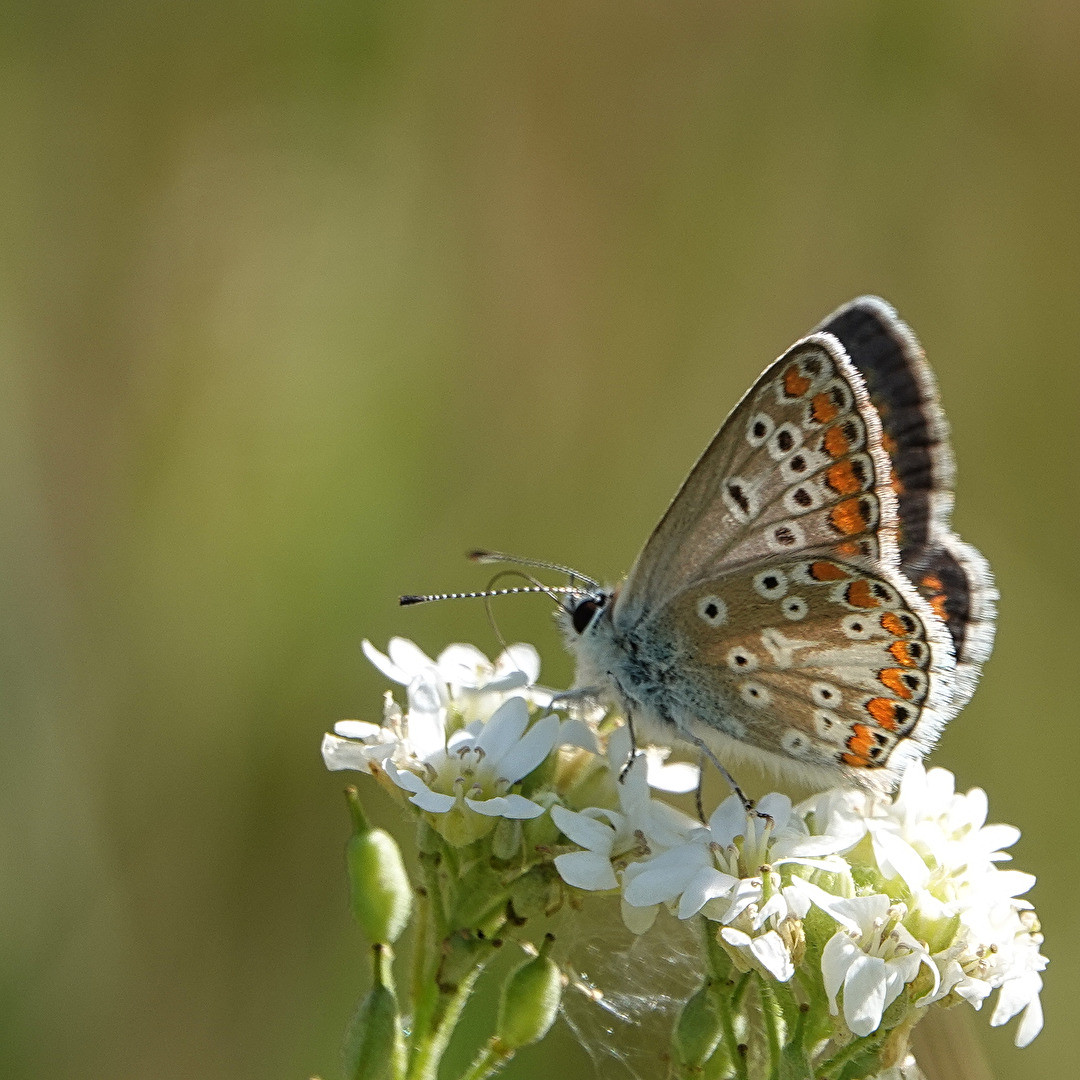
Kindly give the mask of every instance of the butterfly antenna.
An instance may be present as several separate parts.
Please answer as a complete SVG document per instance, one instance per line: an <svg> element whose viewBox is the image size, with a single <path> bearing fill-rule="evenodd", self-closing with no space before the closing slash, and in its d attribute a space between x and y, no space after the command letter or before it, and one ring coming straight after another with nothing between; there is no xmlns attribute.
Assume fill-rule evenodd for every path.
<svg viewBox="0 0 1080 1080"><path fill-rule="evenodd" d="M537 593L545 593L557 601L557 594L580 594L580 590L570 587L552 587L539 584L528 587L516 587L493 590L485 590L469 592L454 592L438 594L407 594L399 596L399 606L408 606L452 599L485 599L497 596Z"/></svg>
<svg viewBox="0 0 1080 1080"><path fill-rule="evenodd" d="M566 566L548 561L523 558L501 552L479 549L469 552L467 556L470 560L485 564L500 562L509 562L565 574L572 580L580 580L594 589L598 589L601 584L589 576Z"/></svg>

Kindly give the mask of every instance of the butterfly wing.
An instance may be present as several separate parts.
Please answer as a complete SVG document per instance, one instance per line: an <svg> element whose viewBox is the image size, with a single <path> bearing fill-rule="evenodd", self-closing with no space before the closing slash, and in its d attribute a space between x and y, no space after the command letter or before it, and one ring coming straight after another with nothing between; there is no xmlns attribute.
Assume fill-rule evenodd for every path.
<svg viewBox="0 0 1080 1080"><path fill-rule="evenodd" d="M955 469L945 416L941 408L934 375L914 334L890 305L875 296L857 298L828 317L818 329L836 336L866 383L870 399L880 416L884 446L890 458L897 501L901 569L942 618L950 633L957 659L956 708L963 706L973 693L981 667L993 648L996 593L988 561L974 548L960 540L950 527Z"/></svg>
<svg viewBox="0 0 1080 1080"><path fill-rule="evenodd" d="M635 562L617 598L614 618L617 629L631 628L695 582L800 552L827 554L872 568L883 564L896 567L896 499L891 487L890 462L882 447L881 425L861 377L834 336L818 333L798 343L768 368L733 410L691 472Z"/></svg>
<svg viewBox="0 0 1080 1080"><path fill-rule="evenodd" d="M806 777L828 779L839 768L859 783L891 787L912 755L925 754L952 713L949 677L953 666L948 637L938 619L904 579L872 573L850 562L815 556L771 563L752 574L734 571L684 589L642 628L637 651L660 655L653 642L670 643L679 677L663 711L676 726L729 760L749 748L764 762L775 765L777 756L802 766Z"/></svg>

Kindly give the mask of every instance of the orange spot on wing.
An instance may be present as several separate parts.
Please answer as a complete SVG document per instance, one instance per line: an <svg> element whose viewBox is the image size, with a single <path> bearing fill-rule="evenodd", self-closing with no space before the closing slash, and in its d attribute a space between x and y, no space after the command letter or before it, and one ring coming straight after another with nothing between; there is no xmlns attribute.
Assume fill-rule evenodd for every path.
<svg viewBox="0 0 1080 1080"><path fill-rule="evenodd" d="M936 592L940 592L944 590L943 584L940 578L935 575L927 575L922 578L922 586L927 589Z"/></svg>
<svg viewBox="0 0 1080 1080"><path fill-rule="evenodd" d="M894 612L886 612L881 617L880 622L882 627L888 632L897 637L906 636L909 632L901 619Z"/></svg>
<svg viewBox="0 0 1080 1080"><path fill-rule="evenodd" d="M889 647L889 651L897 662L906 667L917 667L917 662L911 655L909 643L904 641L895 641ZM882 621L884 624L884 617Z"/></svg>
<svg viewBox="0 0 1080 1080"><path fill-rule="evenodd" d="M944 594L940 594L930 598L929 602L933 610L943 621L947 621L949 616L945 606L946 602L946 598Z"/></svg>
<svg viewBox="0 0 1080 1080"><path fill-rule="evenodd" d="M894 473L891 479L890 484L892 489L897 496L904 494L905 488L898 476Z"/></svg>
<svg viewBox="0 0 1080 1080"><path fill-rule="evenodd" d="M829 393L823 392L816 395L812 401L812 414L815 421L822 424L829 423L839 415L839 410Z"/></svg>
<svg viewBox="0 0 1080 1080"><path fill-rule="evenodd" d="M831 581L842 580L848 576L847 572L841 567L834 563L826 561L818 561L811 564L809 572L811 577L817 581Z"/></svg>
<svg viewBox="0 0 1080 1080"><path fill-rule="evenodd" d="M876 743L872 730L869 725L855 723L853 727L853 733L848 739L846 744L848 751L842 758L848 765L865 766L869 764L869 752Z"/></svg>
<svg viewBox="0 0 1080 1080"><path fill-rule="evenodd" d="M807 392L811 384L810 380L800 373L797 366L793 364L786 371L783 378L785 392L788 397L800 397Z"/></svg>
<svg viewBox="0 0 1080 1080"><path fill-rule="evenodd" d="M903 670L896 668L889 668L879 671L879 681L898 696L906 700L912 697L912 689L906 685L903 679Z"/></svg>
<svg viewBox="0 0 1080 1080"><path fill-rule="evenodd" d="M838 545L837 549L842 555L853 556L859 554L859 546L853 542L848 541Z"/></svg>
<svg viewBox="0 0 1080 1080"><path fill-rule="evenodd" d="M892 731L896 729L896 718L895 714L896 704L890 699L878 697L870 700L866 705L866 710L882 728Z"/></svg>
<svg viewBox="0 0 1080 1080"><path fill-rule="evenodd" d="M870 583L864 579L858 579L849 585L845 594L847 602L856 607L868 608L878 606L880 601L872 592Z"/></svg>
<svg viewBox="0 0 1080 1080"><path fill-rule="evenodd" d="M826 481L833 490L842 495L851 495L859 493L862 487L862 483L856 475L854 465L849 459L830 466L826 473Z"/></svg>
<svg viewBox="0 0 1080 1080"><path fill-rule="evenodd" d="M898 445L895 439L888 432L883 432L882 437L882 444L890 458L894 457L898 449ZM882 410L879 407L879 412Z"/></svg>
<svg viewBox="0 0 1080 1080"><path fill-rule="evenodd" d="M848 535L862 531L867 527L868 523L861 500L852 497L838 504L830 511L830 522L837 531Z"/></svg>
<svg viewBox="0 0 1080 1080"><path fill-rule="evenodd" d="M823 441L823 445L827 453L834 458L839 458L845 456L851 448L850 442L842 429L844 424L839 424L827 429Z"/></svg>

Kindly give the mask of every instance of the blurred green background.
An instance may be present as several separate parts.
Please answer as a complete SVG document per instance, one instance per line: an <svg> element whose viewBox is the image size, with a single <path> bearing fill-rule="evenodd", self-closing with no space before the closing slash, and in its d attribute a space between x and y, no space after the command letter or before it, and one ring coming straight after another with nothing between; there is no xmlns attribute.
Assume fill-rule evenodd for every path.
<svg viewBox="0 0 1080 1080"><path fill-rule="evenodd" d="M346 917L341 851L346 829L341 776L322 771L319 737L339 717L376 715L383 683L360 657L359 641L403 632L431 651L460 638L499 651L480 604L398 610L398 592L481 587L488 575L460 557L476 544L566 561L607 580L622 574L696 455L757 371L843 300L873 290L893 301L927 345L953 426L960 473L956 526L991 558L1003 594L997 649L974 702L946 733L934 759L991 794L992 817L1022 826L1017 865L1041 875L1035 896L1048 938L1047 1031L1025 1052L1011 1048L1011 1029L986 1033L1000 1079L1072 1075L1064 977L1080 960L1068 922L1077 890L1078 712L1062 669L1076 671L1080 234L1080 6L1065 2L525 2L506 5L324 0L63 3L39 0L0 9L0 430L2 645L0 652L0 1073L6 1077L335 1078L344 1022L364 984L364 947ZM539 643L549 686L570 676L543 600L525 599L498 607L503 633ZM553 1043L521 1056L506 1076L589 1078L594 1068L564 1027ZM393 822L387 802L372 793L372 812Z"/></svg>

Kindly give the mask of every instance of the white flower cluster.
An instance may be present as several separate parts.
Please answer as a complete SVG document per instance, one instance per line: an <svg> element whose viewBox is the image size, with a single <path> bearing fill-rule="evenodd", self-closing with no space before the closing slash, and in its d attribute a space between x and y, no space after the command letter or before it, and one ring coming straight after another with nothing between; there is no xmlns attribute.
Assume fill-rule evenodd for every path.
<svg viewBox="0 0 1080 1080"><path fill-rule="evenodd" d="M977 1008L997 990L991 1022L995 1027L1022 1013L1015 1043L1026 1046L1041 1029L1041 936L1032 906L1020 897L1034 885L1034 876L997 867L1020 834L1012 826L986 825L987 800L980 788L958 795L951 772L912 765L894 798L835 788L794 807L787 795L769 794L749 814L734 795L721 804L704 825L652 796L650 787L679 792L695 790L699 776L693 766L665 763L666 750L633 751L626 727L607 728L553 713L571 699L536 687L540 658L528 644L509 647L493 665L472 646L452 645L433 661L411 642L395 637L384 655L365 642L367 658L387 677L408 688L406 712L387 693L383 724L344 720L323 741L327 768L360 770L387 779L455 845L487 835L497 818L529 820L548 814L559 836L553 863L566 886L587 891L620 891L625 922L636 934L649 930L661 905L683 919L699 914L716 924L717 939L737 967L786 984L808 955L820 956L818 980L830 1010L854 1036L867 1036L879 1028L884 1012L907 989L914 1008L963 999Z"/></svg>

